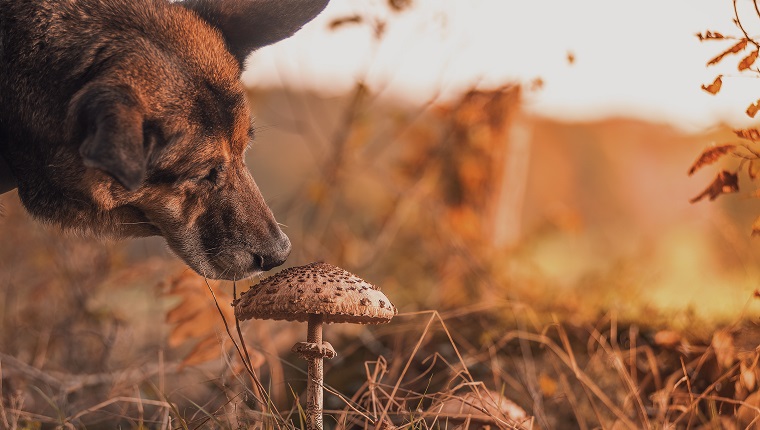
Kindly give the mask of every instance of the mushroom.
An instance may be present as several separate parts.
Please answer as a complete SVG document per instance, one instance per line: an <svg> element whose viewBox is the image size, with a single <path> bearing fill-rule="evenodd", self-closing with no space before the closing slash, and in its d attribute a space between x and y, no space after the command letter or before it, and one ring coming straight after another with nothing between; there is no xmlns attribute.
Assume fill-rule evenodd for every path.
<svg viewBox="0 0 760 430"><path fill-rule="evenodd" d="M308 361L307 395L307 429L312 430L323 430L323 359L336 357L335 351L329 343L322 340L322 328L324 323L380 324L389 322L397 312L396 308L378 288L353 274L330 264L319 262L287 269L261 281L243 294L234 304L236 317L241 320L254 318L308 322L307 341L295 343L292 351Z"/></svg>

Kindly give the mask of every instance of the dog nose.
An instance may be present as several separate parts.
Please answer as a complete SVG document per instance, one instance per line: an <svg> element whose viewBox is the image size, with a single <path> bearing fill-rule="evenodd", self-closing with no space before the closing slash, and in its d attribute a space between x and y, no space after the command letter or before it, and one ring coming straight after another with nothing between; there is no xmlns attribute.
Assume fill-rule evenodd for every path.
<svg viewBox="0 0 760 430"><path fill-rule="evenodd" d="M289 239L286 235L281 233L281 236L272 250L266 253L259 253L255 255L255 259L259 264L263 271L267 271L283 264L289 256L292 247Z"/></svg>

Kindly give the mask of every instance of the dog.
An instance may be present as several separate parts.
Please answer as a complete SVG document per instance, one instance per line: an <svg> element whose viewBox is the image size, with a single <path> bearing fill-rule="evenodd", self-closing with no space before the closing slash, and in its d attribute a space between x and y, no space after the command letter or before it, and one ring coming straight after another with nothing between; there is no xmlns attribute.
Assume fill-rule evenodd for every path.
<svg viewBox="0 0 760 430"><path fill-rule="evenodd" d="M0 193L17 188L22 204L33 217L61 227L109 238L163 236L171 249L199 274L216 279L240 280L281 265L289 255L291 243L279 226L244 163L244 152L253 138L249 108L240 77L246 57L259 48L289 37L326 8L327 0L65 0L0 0Z"/></svg>

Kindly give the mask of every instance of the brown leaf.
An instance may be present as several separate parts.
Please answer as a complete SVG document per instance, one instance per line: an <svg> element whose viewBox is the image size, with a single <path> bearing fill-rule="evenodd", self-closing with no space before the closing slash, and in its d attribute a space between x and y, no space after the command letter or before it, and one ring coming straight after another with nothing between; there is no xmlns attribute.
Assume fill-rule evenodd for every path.
<svg viewBox="0 0 760 430"><path fill-rule="evenodd" d="M722 86L722 75L718 75L713 82L709 85L702 85L701 88L706 91L714 95L718 93L720 90Z"/></svg>
<svg viewBox="0 0 760 430"><path fill-rule="evenodd" d="M760 109L760 100L758 100L758 101L752 104L750 104L746 110L746 113L749 117L754 118L757 113Z"/></svg>
<svg viewBox="0 0 760 430"><path fill-rule="evenodd" d="M405 9L410 7L413 3L412 0L388 0L388 4L393 11L399 12Z"/></svg>
<svg viewBox="0 0 760 430"><path fill-rule="evenodd" d="M221 317L207 286L204 278L192 272L187 271L172 280L167 294L180 297L181 302L167 313L166 322L174 325L169 334L168 343L171 347L176 347L189 340L199 339L216 338L216 333L224 330ZM233 300L228 294L215 288L214 291L225 318L229 322L234 321L234 309L228 304Z"/></svg>
<svg viewBox="0 0 760 430"><path fill-rule="evenodd" d="M741 429L756 429L756 426L759 420L760 414L757 409L760 409L760 392L754 392L747 397L738 409L736 416Z"/></svg>
<svg viewBox="0 0 760 430"><path fill-rule="evenodd" d="M721 33L717 32L713 32L708 30L704 34L700 33L697 33L696 35L700 41L709 40L714 40L723 39L724 37Z"/></svg>
<svg viewBox="0 0 760 430"><path fill-rule="evenodd" d="M747 129L737 129L733 132L740 138L749 140L754 141L760 140L760 130L753 128Z"/></svg>
<svg viewBox="0 0 760 430"><path fill-rule="evenodd" d="M753 391L756 386L757 379L754 366L748 366L745 361L740 361L740 381L743 386L749 391Z"/></svg>
<svg viewBox="0 0 760 430"><path fill-rule="evenodd" d="M756 160L751 160L748 165L747 172L750 179L754 180L760 176L760 163Z"/></svg>
<svg viewBox="0 0 760 430"><path fill-rule="evenodd" d="M187 341L205 337L210 334L215 333L217 329L221 330L220 317L209 312L203 312L197 314L194 318L182 322L176 325L171 331L167 341L170 347L176 347ZM211 305L215 313L217 308Z"/></svg>
<svg viewBox="0 0 760 430"><path fill-rule="evenodd" d="M752 225L752 229L751 236L754 237L760 235L760 217L756 218Z"/></svg>
<svg viewBox="0 0 760 430"><path fill-rule="evenodd" d="M353 15L349 16L341 17L333 19L328 25L329 30L335 30L341 27L351 24L359 24L363 22L363 18L358 15Z"/></svg>
<svg viewBox="0 0 760 430"><path fill-rule="evenodd" d="M576 59L575 55L572 51L568 51L566 55L567 64L572 65L574 64Z"/></svg>
<svg viewBox="0 0 760 430"><path fill-rule="evenodd" d="M381 39L384 35L386 31L387 27L387 23L384 21L380 20L376 20L374 23L373 27L374 37L377 39Z"/></svg>
<svg viewBox="0 0 760 430"><path fill-rule="evenodd" d="M732 152L736 148L736 144L723 144L709 147L703 150L700 155L690 168L687 175L691 175L701 168L715 162L725 155Z"/></svg>
<svg viewBox="0 0 760 430"><path fill-rule="evenodd" d="M723 329L715 332L712 339L711 346L712 347L719 365L723 368L726 369L730 368L736 360L736 349L734 343L733 335L727 330Z"/></svg>
<svg viewBox="0 0 760 430"><path fill-rule="evenodd" d="M754 63L756 60L758 56L758 51L753 51L748 55L744 58L742 59L738 65L738 70L741 71L749 69Z"/></svg>
<svg viewBox="0 0 760 430"><path fill-rule="evenodd" d="M535 91L543 89L543 88L545 84L544 80L540 77L536 77L530 82L529 87L531 91Z"/></svg>
<svg viewBox="0 0 760 430"><path fill-rule="evenodd" d="M215 336L210 336L198 342L188 355L184 359L179 366L182 368L207 362L216 359L222 355L222 342Z"/></svg>
<svg viewBox="0 0 760 430"><path fill-rule="evenodd" d="M690 203L695 203L708 196L710 200L714 200L720 195L739 191L738 178L738 174L725 171L720 171L714 180L704 191L694 198L690 199Z"/></svg>
<svg viewBox="0 0 760 430"><path fill-rule="evenodd" d="M654 339L655 344L664 348L673 349L681 344L682 339L681 335L677 332L672 330L660 330L655 334Z"/></svg>
<svg viewBox="0 0 760 430"><path fill-rule="evenodd" d="M726 56L731 54L735 54L739 52L744 49L747 45L748 41L747 39L740 40L740 41L709 61L706 66L708 66L716 64L722 60Z"/></svg>
<svg viewBox="0 0 760 430"><path fill-rule="evenodd" d="M539 387L542 393L546 397L551 397L555 395L558 388L558 384L556 380L547 374L542 372L539 376L538 381Z"/></svg>

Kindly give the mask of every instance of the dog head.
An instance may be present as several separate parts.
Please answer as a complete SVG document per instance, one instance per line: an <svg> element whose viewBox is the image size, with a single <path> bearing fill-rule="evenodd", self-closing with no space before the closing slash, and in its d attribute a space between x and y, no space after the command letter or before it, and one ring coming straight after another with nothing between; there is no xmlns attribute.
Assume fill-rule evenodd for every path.
<svg viewBox="0 0 760 430"><path fill-rule="evenodd" d="M119 55L109 55L105 71L85 85L70 101L67 122L72 141L82 142L77 149L85 168L85 191L98 206L100 223L91 227L107 236L164 236L170 247L198 273L212 278L241 279L282 264L290 253L290 241L281 230L244 163L244 153L253 137L250 114L244 89L239 79L246 56L258 48L290 36L325 7L328 0L190 0L168 5L164 15L149 24L159 26L151 40L138 36L120 48Z"/></svg>

